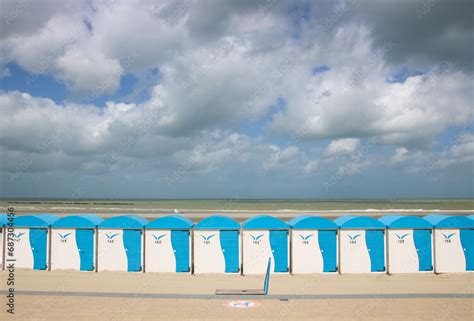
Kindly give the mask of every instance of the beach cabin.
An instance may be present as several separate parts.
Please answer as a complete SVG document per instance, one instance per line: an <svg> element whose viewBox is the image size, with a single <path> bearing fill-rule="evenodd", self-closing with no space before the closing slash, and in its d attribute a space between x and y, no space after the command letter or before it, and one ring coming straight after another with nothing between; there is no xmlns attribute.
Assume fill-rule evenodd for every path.
<svg viewBox="0 0 474 321"><path fill-rule="evenodd" d="M12 259L15 259L15 267L20 268L28 268L38 270L44 270L48 269L50 241L49 236L49 229L54 222L59 219L57 216L49 214L38 214L34 215L16 216L14 223L13 241L15 242L15 247Z"/></svg>
<svg viewBox="0 0 474 321"><path fill-rule="evenodd" d="M81 271L94 271L96 259L96 232L97 226L104 220L98 216L91 214L85 214L83 215L76 215L63 217L54 222L51 227L51 270L70 269Z"/></svg>
<svg viewBox="0 0 474 321"><path fill-rule="evenodd" d="M387 229L387 269L388 273L404 273L433 272L432 229L432 225L427 221L419 217L413 216L406 216L388 215L378 219Z"/></svg>
<svg viewBox="0 0 474 321"><path fill-rule="evenodd" d="M285 273L289 272L289 225L285 222L275 217L263 215L250 218L244 222L242 226L243 232L243 274L266 274L268 259L271 258L271 272Z"/></svg>
<svg viewBox="0 0 474 321"><path fill-rule="evenodd" d="M436 273L459 272L473 271L474 267L474 221L464 216L453 216L432 214L424 217L434 228L434 268Z"/></svg>
<svg viewBox="0 0 474 321"><path fill-rule="evenodd" d="M325 218L310 216L301 216L288 221L291 228L291 271L293 274L308 273L316 273L337 272L337 234L338 226L332 221Z"/></svg>
<svg viewBox="0 0 474 321"><path fill-rule="evenodd" d="M104 220L98 227L98 246L97 271L122 271L137 272L142 271L143 263L143 228L149 221L140 216L117 216Z"/></svg>
<svg viewBox="0 0 474 321"><path fill-rule="evenodd" d="M145 226L145 272L191 272L191 230L194 224L191 220L181 216L166 216L150 222Z"/></svg>
<svg viewBox="0 0 474 321"><path fill-rule="evenodd" d="M6 243L5 233L6 229L5 228L8 221L7 218L7 214L0 214L0 262L0 269L4 269L4 262Z"/></svg>
<svg viewBox="0 0 474 321"><path fill-rule="evenodd" d="M339 228L339 265L341 274L350 273L358 273L385 272L385 226L378 220L370 217L358 216L342 216L333 221Z"/></svg>
<svg viewBox="0 0 474 321"><path fill-rule="evenodd" d="M194 226L193 249L194 247L194 273L238 273L240 269L240 224L231 218L224 216L217 215L205 218Z"/></svg>

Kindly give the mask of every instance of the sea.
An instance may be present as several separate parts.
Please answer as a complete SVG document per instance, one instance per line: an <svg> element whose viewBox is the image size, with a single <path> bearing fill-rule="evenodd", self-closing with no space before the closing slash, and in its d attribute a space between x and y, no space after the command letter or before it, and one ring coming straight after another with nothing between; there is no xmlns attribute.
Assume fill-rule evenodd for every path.
<svg viewBox="0 0 474 321"><path fill-rule="evenodd" d="M106 213L168 214L173 213L199 214L226 213L289 213L302 214L311 213L315 214L334 213L397 213L448 213L469 214L474 213L474 199L1 199L0 203L3 208L13 207L17 213Z"/></svg>

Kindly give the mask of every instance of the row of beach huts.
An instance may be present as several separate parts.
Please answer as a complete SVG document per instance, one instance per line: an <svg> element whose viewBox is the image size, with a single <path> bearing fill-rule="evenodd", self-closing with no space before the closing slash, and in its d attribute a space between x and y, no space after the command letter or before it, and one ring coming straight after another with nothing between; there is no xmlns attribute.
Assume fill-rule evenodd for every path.
<svg viewBox="0 0 474 321"><path fill-rule="evenodd" d="M276 273L431 273L468 272L474 270L474 216L428 215L424 217L387 215L378 219L362 216L343 216L334 220L313 216L298 217L287 222L271 216L257 216L240 223L231 218L219 215L207 217L196 224L183 216L166 216L149 221L139 216L116 216L105 220L93 214L66 216L62 218L49 214L15 216L13 227L8 224L7 215L0 216L2 250L0 256L2 268L11 263L16 267L43 270L73 269L83 271L106 271L210 273L265 274L269 257L272 261L271 272Z"/></svg>

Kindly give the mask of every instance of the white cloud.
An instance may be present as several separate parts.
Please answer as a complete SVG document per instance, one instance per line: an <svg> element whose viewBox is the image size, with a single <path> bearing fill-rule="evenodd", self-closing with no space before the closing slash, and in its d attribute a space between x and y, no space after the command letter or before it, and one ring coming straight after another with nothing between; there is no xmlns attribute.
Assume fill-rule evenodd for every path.
<svg viewBox="0 0 474 321"><path fill-rule="evenodd" d="M434 151L409 150L403 147L396 149L395 154L391 157L390 162L391 164L405 168L410 172L427 174L447 169L447 168L466 165L472 167L474 163L474 135L472 134L472 130L465 129L449 140L449 145L444 150Z"/></svg>
<svg viewBox="0 0 474 321"><path fill-rule="evenodd" d="M3 56L1 60L5 61L12 60L28 71L33 74L49 74L56 75L55 63L58 58L62 56L67 49L71 46L86 38L88 33L80 15L65 15L59 14L50 17L46 24L31 34L26 34L19 36L15 35L5 39L0 46Z"/></svg>
<svg viewBox="0 0 474 321"><path fill-rule="evenodd" d="M399 147L401 148L397 148L395 153L392 157L392 162L397 163L404 163L409 153L408 149L407 149L404 147Z"/></svg>
<svg viewBox="0 0 474 321"><path fill-rule="evenodd" d="M442 169L447 168L453 166L459 166L466 165L471 168L471 171L474 171L474 135L471 130L469 131L465 131L460 134L453 139L453 145L449 149L440 156L435 166Z"/></svg>
<svg viewBox="0 0 474 321"><path fill-rule="evenodd" d="M318 170L319 166L319 162L314 160L312 160L305 165L304 170L306 174L312 174Z"/></svg>
<svg viewBox="0 0 474 321"><path fill-rule="evenodd" d="M118 60L106 58L102 53L94 53L90 51L83 52L75 48L68 51L62 56L57 59L56 66L59 71L58 78L62 79L71 89L74 93L84 93L92 99L115 92L119 87L120 83L120 79L123 73L123 69Z"/></svg>
<svg viewBox="0 0 474 321"><path fill-rule="evenodd" d="M281 148L274 145L270 145L269 148L271 151L271 156L263 164L263 169L267 171L272 171L280 168L285 165L288 166L291 162L295 161L299 153L299 149L295 146L290 146L286 148Z"/></svg>
<svg viewBox="0 0 474 321"><path fill-rule="evenodd" d="M68 104L60 105L50 100L16 92L0 93L0 111L3 116L0 121L0 128L7 128L14 122L15 130L2 130L0 137L0 147L5 151L1 153L3 170L13 170L25 159L29 165L23 171L48 170L48 157L54 158L54 162L49 163L51 170L71 169L89 171L123 169L133 164L145 167L154 167L158 163L161 169L171 169L177 166L186 167L186 171L199 171L208 172L224 165L243 164L260 159L260 165L267 156L276 164L290 160L299 152L295 146L281 150L276 146L270 145L242 134L226 130L202 131L196 135L187 137L170 135L168 128L173 121L169 119L168 108L157 98L141 105L108 102L104 109L89 105Z"/></svg>
<svg viewBox="0 0 474 321"><path fill-rule="evenodd" d="M29 32L7 33L0 62L14 61L30 71L50 74L67 84L73 92L93 97L110 94L116 91L124 74L134 73L138 76L150 68L160 68L162 78L154 80L160 88L163 102L169 106L174 128L169 130L186 135L210 128L237 126L243 121L264 117L269 108L280 96L288 102L285 110L274 114L267 130L290 135L305 127L302 139L377 137L379 143L401 145L407 147L428 148L442 131L451 126L462 126L470 116L472 82L467 74L452 68L431 68L425 75L409 77L404 83L388 83L394 68L387 65L385 58L395 50L397 45L388 39L382 46L374 47L374 31L369 22L343 18L323 33L312 21L299 30L301 42L292 41L295 25L283 4L223 2L218 8L210 3L189 1L179 5L164 1L106 1L97 3L59 7L56 12L45 8L44 15ZM328 65L328 72L313 76L310 70L317 65ZM332 14L334 8L323 6L319 9ZM449 103L452 109L444 108Z"/></svg>
<svg viewBox="0 0 474 321"><path fill-rule="evenodd" d="M331 142L326 149L325 154L328 156L349 155L354 153L360 146L360 141L359 139L351 138L347 138L345 139L340 139L331 141Z"/></svg>
<svg viewBox="0 0 474 321"><path fill-rule="evenodd" d="M356 7L350 7L326 28L319 28L335 12L332 2L310 7L311 17L300 20L298 5L292 2L296 9L289 12L286 2L250 1L183 1L49 1L44 0L40 6L34 0L12 20L0 26L0 75L6 75L7 64L16 64L30 73L29 81L39 74L51 76L64 83L73 94L63 103L7 90L0 93L2 166L9 170L33 154L36 160L29 168L33 171L64 169L92 172L129 168L165 170L183 166L183 160L190 159L186 170L205 174L242 163L253 174L323 175L327 172L350 176L378 165L419 172L426 167L443 170L472 162L472 141L467 133L450 146L439 146L438 137L448 129L462 127L472 122L472 72L463 67L435 61L436 53L427 53L433 60L417 65L421 58L401 60L401 64L394 64L394 54L401 55L399 47L407 47L390 38L381 41L379 28L375 28L372 18L361 18ZM134 75L149 97L146 101L109 101L104 108L87 103L118 91L123 75ZM387 81L404 66L424 72L397 83ZM8 1L1 7L8 13L14 11L17 1ZM249 123L256 126L254 133L246 135L242 129ZM327 71L313 75L314 66L328 66ZM362 144L368 137L373 139L367 152ZM393 155L377 155L383 149L395 151ZM321 140L331 140L326 148L321 147ZM2 130L14 123L16 131Z"/></svg>
<svg viewBox="0 0 474 321"><path fill-rule="evenodd" d="M357 162L347 162L343 165L338 168L337 172L342 176L351 176L359 173L367 169L371 164L372 163L368 160L363 160L365 161Z"/></svg>

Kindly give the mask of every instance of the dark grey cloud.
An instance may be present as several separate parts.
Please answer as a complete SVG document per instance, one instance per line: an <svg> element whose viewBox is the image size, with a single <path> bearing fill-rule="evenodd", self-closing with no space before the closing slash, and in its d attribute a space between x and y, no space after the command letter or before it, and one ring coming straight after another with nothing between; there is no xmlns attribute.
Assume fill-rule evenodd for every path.
<svg viewBox="0 0 474 321"><path fill-rule="evenodd" d="M411 63L413 67L429 68L434 64L439 64L445 61L452 61L457 69L471 71L473 67L474 47L474 0L410 0L394 1L361 0L354 3L354 16L373 27L374 42L375 46L382 46L388 41L394 43L394 47L386 56L389 62L402 65Z"/></svg>
<svg viewBox="0 0 474 321"><path fill-rule="evenodd" d="M357 175L368 176L371 186L387 185L384 175L377 175L377 170L394 172L395 184L389 188L396 192L404 184L419 180L418 190L429 189L433 179L447 176L455 167L471 174L473 137L466 135L453 146L437 138L472 121L472 1L374 1L369 0L321 1L251 1L183 0L175 1L141 0L54 1L32 1L1 29L0 64L16 63L26 71L34 72L42 60L49 62L42 72L70 85L68 89L95 93L97 87L103 88L94 99L118 90L123 76L133 74L149 96L144 100L110 101L104 106L75 102L73 94L63 104L15 91L0 92L0 181L1 190L17 196L70 193L70 180L85 188L82 196L199 197L229 197L235 190L248 197L335 196L358 189L361 196L373 193L368 189L360 189ZM389 82L394 69L404 68L427 71L398 83ZM443 151L433 165L429 176L421 177L431 154L440 144ZM11 13L22 0L2 2L2 12ZM459 195L472 195L465 175ZM143 82L143 76L151 69L160 71L158 76ZM451 61L453 68L435 69L445 60ZM314 66L328 66L325 72L313 74ZM323 188L326 181L334 182L329 192ZM271 108L280 100L285 102L284 108ZM15 130L6 131L13 123Z"/></svg>
<svg viewBox="0 0 474 321"><path fill-rule="evenodd" d="M56 14L73 14L88 9L87 3L73 0L2 0L0 3L0 39L10 36L17 36L26 35L34 32L46 24L51 17Z"/></svg>

